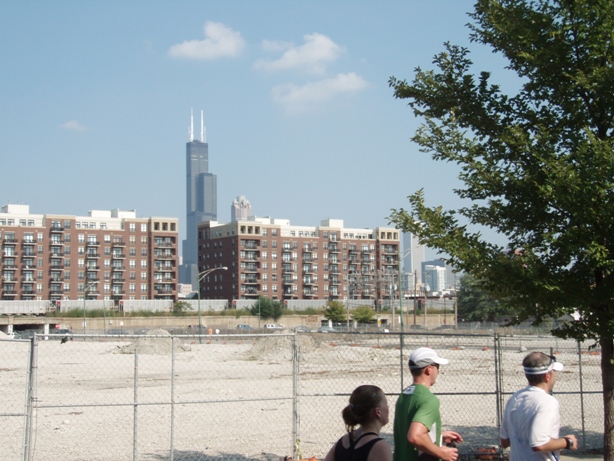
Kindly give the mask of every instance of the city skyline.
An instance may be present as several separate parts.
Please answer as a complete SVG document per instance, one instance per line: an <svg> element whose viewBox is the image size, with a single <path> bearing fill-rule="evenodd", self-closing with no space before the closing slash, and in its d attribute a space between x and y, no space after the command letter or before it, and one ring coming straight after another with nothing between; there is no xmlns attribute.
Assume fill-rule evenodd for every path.
<svg viewBox="0 0 614 461"><path fill-rule="evenodd" d="M190 109L203 110L211 156L209 170L218 175L218 221L230 222L230 204L236 196L247 196L258 215L289 219L295 225L310 225L326 218L344 219L348 226L387 226L391 208L408 207L406 196L423 187L429 204L456 207L460 203L451 190L458 185L456 166L434 162L409 140L419 125L404 101L395 100L387 83L390 76L412 80L415 67L432 68L432 56L442 51L445 40L471 48L476 72L489 69L504 88L515 85L504 70L502 60L484 47L469 43L468 13L472 8L472 1L392 2L382 3L330 2L316 1L304 4L270 1L203 2L187 1L182 4L108 1L103 4L70 2L43 3L7 2L0 5L0 54L5 68L1 87L0 142L4 171L0 203L29 203L33 213L54 211L81 216L91 209L136 209L138 216L178 216L181 240L186 237L184 145L188 139L187 116Z"/></svg>

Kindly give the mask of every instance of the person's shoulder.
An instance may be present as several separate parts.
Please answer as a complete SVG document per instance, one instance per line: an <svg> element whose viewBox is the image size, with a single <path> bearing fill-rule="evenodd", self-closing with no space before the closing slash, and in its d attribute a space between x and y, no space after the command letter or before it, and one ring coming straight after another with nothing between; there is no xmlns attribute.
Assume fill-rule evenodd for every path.
<svg viewBox="0 0 614 461"><path fill-rule="evenodd" d="M380 438L372 447L369 453L368 461L392 461L393 458L391 445L384 439Z"/></svg>

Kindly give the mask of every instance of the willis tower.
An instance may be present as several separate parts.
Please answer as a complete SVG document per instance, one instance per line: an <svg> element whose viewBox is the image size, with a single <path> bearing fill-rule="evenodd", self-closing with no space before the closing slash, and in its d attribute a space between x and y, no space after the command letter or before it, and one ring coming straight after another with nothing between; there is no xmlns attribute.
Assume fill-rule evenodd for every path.
<svg viewBox="0 0 614 461"><path fill-rule="evenodd" d="M194 126L193 113L191 116L189 134L189 141L186 146L186 238L183 242L183 262L180 272L180 283L192 283L193 290L198 286L198 224L205 221L217 221L217 177L208 171L208 144L206 140L203 115L201 110L201 121L200 140L194 140Z"/></svg>

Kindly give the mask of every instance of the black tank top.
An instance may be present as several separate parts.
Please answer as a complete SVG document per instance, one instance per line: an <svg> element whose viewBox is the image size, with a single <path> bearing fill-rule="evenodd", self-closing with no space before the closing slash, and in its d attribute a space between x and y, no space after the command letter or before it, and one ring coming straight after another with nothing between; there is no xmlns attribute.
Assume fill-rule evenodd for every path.
<svg viewBox="0 0 614 461"><path fill-rule="evenodd" d="M350 433L350 447L346 448L343 446L342 439L339 439L335 447L334 457L335 461L366 461L373 446L376 443L383 439L380 437L374 438L356 449L355 446L362 438L368 435L379 435L373 432L368 432L363 434L354 441L353 441Z"/></svg>

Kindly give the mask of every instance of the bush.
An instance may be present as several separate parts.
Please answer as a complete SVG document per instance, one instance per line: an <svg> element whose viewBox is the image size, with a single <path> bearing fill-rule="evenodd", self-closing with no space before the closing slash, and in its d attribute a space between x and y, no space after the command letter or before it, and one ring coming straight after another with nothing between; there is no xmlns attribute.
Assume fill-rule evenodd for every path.
<svg viewBox="0 0 614 461"><path fill-rule="evenodd" d="M329 320L333 322L342 322L347 320L347 310L344 304L340 301L332 300L327 303L327 306L324 311L324 317Z"/></svg>

